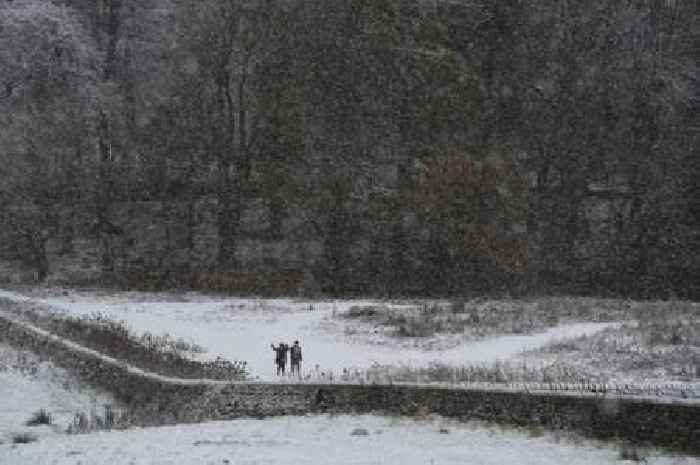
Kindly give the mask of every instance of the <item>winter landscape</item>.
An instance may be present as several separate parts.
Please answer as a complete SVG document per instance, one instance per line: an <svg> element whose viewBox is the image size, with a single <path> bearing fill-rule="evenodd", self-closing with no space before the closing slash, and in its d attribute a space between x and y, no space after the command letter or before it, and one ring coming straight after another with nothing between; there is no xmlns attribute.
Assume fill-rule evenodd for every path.
<svg viewBox="0 0 700 465"><path fill-rule="evenodd" d="M23 0L0 0L0 465L297 464L654 464L699 465L700 461L700 87L697 53L697 3L686 0L537 0Z"/></svg>
<svg viewBox="0 0 700 465"><path fill-rule="evenodd" d="M401 330L382 326L379 316L351 318L352 311L394 311L410 316L415 308L450 308L447 301L312 300L219 297L197 293L160 293L80 291L61 288L24 288L2 291L3 315L12 315L17 305L62 319L81 318L95 326L106 320L120 322L137 341L148 335L166 341L179 341L186 356L199 361L239 357L247 359L249 382L300 383L423 383L502 384L506 379L513 383L574 384L583 382L634 387L662 386L652 395L662 401L675 399L700 403L700 379L695 370L699 348L697 337L698 322L693 320L696 304L676 304L690 313L677 342L646 344L627 349L627 340L642 330L633 318L638 306L664 307L664 303L615 302L591 299L554 299L546 305L586 305L592 313L577 323L564 318L553 327L528 329L509 327L488 335L471 334L473 323L459 335L437 332L430 336L403 336ZM236 420L146 428L105 425L106 414L119 416L125 408L107 393L84 386L66 371L29 353L3 344L2 348L2 463L135 463L364 463L617 463L626 459L662 464L700 463L698 459L648 446L631 446L613 441L595 441L568 431L549 431L536 426L519 427L476 421L461 422L423 412L406 418L398 416L311 414L299 417ZM275 375L270 342L302 340L305 355L301 379ZM629 370L588 371L584 356L593 356L577 345L592 346L600 338L616 338L627 354L604 364L631 365ZM459 301L474 311L502 311L499 321L505 321L512 301ZM41 411L47 414L46 424L27 425ZM649 356L634 366L630 360L646 352ZM669 352L679 364L674 371L669 368ZM612 320L614 311L625 312L624 320ZM682 321L683 311L679 309L673 325ZM524 364L532 366L530 371L516 369ZM565 376L567 369L576 372L576 376ZM472 379L465 378L472 367Z"/></svg>

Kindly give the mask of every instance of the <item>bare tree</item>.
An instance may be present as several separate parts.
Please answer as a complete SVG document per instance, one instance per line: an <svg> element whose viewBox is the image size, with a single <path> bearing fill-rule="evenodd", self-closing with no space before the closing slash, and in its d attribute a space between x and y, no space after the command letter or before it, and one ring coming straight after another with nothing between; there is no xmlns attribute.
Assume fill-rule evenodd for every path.
<svg viewBox="0 0 700 465"><path fill-rule="evenodd" d="M5 92L0 102L0 114L3 130L0 134L0 210L4 224L8 226L19 256L36 269L38 278L43 280L48 275L47 241L58 232L56 207L59 203L74 200L74 195L81 185L77 169L76 154L90 137L89 131L82 130L91 111L90 101L97 96L93 71L97 54L88 36L73 12L46 2L26 0L0 5L2 16L0 39L4 45L0 55L0 73L3 77Z"/></svg>

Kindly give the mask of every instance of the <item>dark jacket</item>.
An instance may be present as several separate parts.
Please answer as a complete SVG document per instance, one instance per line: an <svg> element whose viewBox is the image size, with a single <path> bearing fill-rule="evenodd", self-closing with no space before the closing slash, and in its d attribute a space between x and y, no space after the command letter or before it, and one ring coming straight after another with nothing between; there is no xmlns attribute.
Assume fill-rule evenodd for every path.
<svg viewBox="0 0 700 465"><path fill-rule="evenodd" d="M272 346L272 351L273 349L276 353L276 357L275 359L278 364L286 364L287 352L289 350L289 346L285 344L281 344L277 347Z"/></svg>
<svg viewBox="0 0 700 465"><path fill-rule="evenodd" d="M297 363L301 362L302 358L302 353L300 345L295 345L291 347L291 362L293 363Z"/></svg>

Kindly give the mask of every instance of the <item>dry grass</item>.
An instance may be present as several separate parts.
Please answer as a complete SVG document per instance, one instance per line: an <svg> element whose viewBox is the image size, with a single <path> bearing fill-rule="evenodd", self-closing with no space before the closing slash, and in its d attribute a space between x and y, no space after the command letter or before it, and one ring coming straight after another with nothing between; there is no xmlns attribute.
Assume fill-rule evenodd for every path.
<svg viewBox="0 0 700 465"><path fill-rule="evenodd" d="M652 394L683 397L700 397L700 321L695 314L696 310L693 304L671 302L667 303L640 303L619 305L605 312L605 318L612 317L625 320L640 319L603 330L593 335L554 342L538 350L525 353L511 361L458 367L436 363L426 367L376 366L360 372L345 372L344 376L348 381L379 382L458 383L527 383L553 389L571 389L571 385L584 389L615 389L620 392L640 393L645 390ZM569 313L586 317L603 318L603 311L584 311L581 305Z"/></svg>
<svg viewBox="0 0 700 465"><path fill-rule="evenodd" d="M349 319L358 319L365 322L393 328L392 334L398 337L431 337L439 333L462 333L475 339L495 334L525 334L557 325L560 320L547 317L541 317L520 302L486 302L474 301L467 303L456 301L444 303L433 302L416 305L410 308L393 308L386 306L353 307L339 316Z"/></svg>
<svg viewBox="0 0 700 465"><path fill-rule="evenodd" d="M35 413L25 422L26 426L50 425L52 421L50 414L43 409L41 409Z"/></svg>
<svg viewBox="0 0 700 465"><path fill-rule="evenodd" d="M17 433L12 436L12 444L27 444L38 441L38 436L28 433Z"/></svg>
<svg viewBox="0 0 700 465"><path fill-rule="evenodd" d="M481 299L418 303L407 308L399 308L382 305L352 307L339 317L347 319L355 319L371 324L393 328L390 334L399 337L430 337L440 333L463 334L469 338L479 338L501 334L527 334L540 331L563 324L578 322L657 321L664 319L687 320L700 311L694 304L687 302L638 302L623 300L584 298L552 297L526 300L501 300Z"/></svg>
<svg viewBox="0 0 700 465"><path fill-rule="evenodd" d="M195 379L204 378L230 380L244 380L247 375L247 363L243 361L229 361L221 358L208 362L200 362L192 358L203 351L201 347L193 343L173 338L166 334L158 336L148 333L141 335L133 334L125 323L108 319L97 313L89 316L77 317L66 317L37 309L27 308L26 304L20 305L13 302L3 301L3 308L10 310L43 329L97 351L150 371L168 376Z"/></svg>
<svg viewBox="0 0 700 465"><path fill-rule="evenodd" d="M623 382L627 380L642 382L700 382L700 321L688 320L682 323L670 319L626 324L616 328L610 328L588 337L583 337L550 345L528 355L547 361L552 366L563 366L574 367L588 378L604 382Z"/></svg>
<svg viewBox="0 0 700 465"><path fill-rule="evenodd" d="M79 412L75 414L72 424L67 427L66 434L81 434L99 431L108 431L114 429L126 429L133 426L132 418L132 414L126 410L115 409L111 404L105 404L101 413L98 413L97 407L94 403L88 414L84 412Z"/></svg>
<svg viewBox="0 0 700 465"><path fill-rule="evenodd" d="M619 450L619 454L618 458L621 460L632 461L632 462L645 463L647 462L646 454L641 448L636 445L627 442L623 442L620 446Z"/></svg>
<svg viewBox="0 0 700 465"><path fill-rule="evenodd" d="M202 351L201 347L180 339L173 339L169 335L157 336L147 333L140 336L133 335L124 323L107 319L98 314L87 317L69 318L49 317L49 330L52 332L114 357L158 373L187 378L244 379L246 375L246 362L231 362L220 358L213 362L202 363L191 359L193 355Z"/></svg>

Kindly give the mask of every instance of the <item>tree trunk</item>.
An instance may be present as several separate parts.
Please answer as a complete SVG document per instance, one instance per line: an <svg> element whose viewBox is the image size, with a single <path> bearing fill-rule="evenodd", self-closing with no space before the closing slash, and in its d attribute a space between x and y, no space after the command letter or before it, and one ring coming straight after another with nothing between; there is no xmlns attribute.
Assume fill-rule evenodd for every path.
<svg viewBox="0 0 700 465"><path fill-rule="evenodd" d="M348 230L350 223L346 209L344 204L347 196L344 185L343 187L340 182L335 182L331 187L328 220L325 241L325 256L328 290L334 295L339 295L345 290L347 274L345 268L347 265L346 251L349 245L349 237Z"/></svg>
<svg viewBox="0 0 700 465"><path fill-rule="evenodd" d="M218 265L223 270L235 269L238 265L235 255L237 237L240 229L241 207L240 197L236 196L232 196L230 190L227 189L219 192L218 199L219 204L217 221L219 240Z"/></svg>
<svg viewBox="0 0 700 465"><path fill-rule="evenodd" d="M106 114L100 111L100 118L98 124L99 173L98 200L96 204L97 209L96 214L96 226L95 230L101 246L101 261L102 271L113 271L113 262L111 252L110 239L108 229L112 186L109 171L109 167L111 156L111 149L109 141L109 125Z"/></svg>
<svg viewBox="0 0 700 465"><path fill-rule="evenodd" d="M215 143L219 148L220 176L217 190L218 210L217 221L219 240L218 263L222 271L237 267L235 256L236 242L239 231L242 204L239 163L233 161L239 161L240 155L236 153L235 141L236 127L236 115L231 87L231 77L228 70L223 69L219 72L217 85L218 89L218 102L220 118L225 122L218 137L220 141ZM236 165L237 171L232 179L231 168Z"/></svg>
<svg viewBox="0 0 700 465"><path fill-rule="evenodd" d="M48 276L50 267L46 249L46 244L48 240L48 234L46 231L42 231L36 241L35 254L35 260L37 275L36 273L37 282L44 282Z"/></svg>

